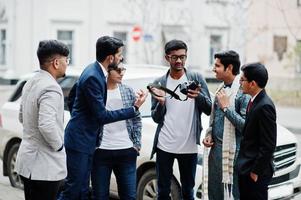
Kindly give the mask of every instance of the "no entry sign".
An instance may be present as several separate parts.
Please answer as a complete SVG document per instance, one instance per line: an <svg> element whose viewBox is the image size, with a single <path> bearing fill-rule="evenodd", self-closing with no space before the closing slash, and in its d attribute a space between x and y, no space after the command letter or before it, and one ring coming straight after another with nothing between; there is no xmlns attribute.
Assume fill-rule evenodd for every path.
<svg viewBox="0 0 301 200"><path fill-rule="evenodd" d="M142 30L140 26L134 26L132 32L132 39L137 42L138 41L141 39L142 34Z"/></svg>

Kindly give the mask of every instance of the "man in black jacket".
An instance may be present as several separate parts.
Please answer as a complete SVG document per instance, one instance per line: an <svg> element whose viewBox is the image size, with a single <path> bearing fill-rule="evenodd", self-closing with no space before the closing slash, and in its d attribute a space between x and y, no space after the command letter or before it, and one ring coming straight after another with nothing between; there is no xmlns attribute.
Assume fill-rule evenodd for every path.
<svg viewBox="0 0 301 200"><path fill-rule="evenodd" d="M247 109L247 116L243 133L243 138L241 142L241 146L237 162L237 169L239 173L239 181L240 195L241 200L266 200L268 195L268 185L274 173L273 164L273 154L275 150L277 134L276 121L276 112L274 104L264 89L268 80L268 73L264 65L257 63L250 63L252 64L247 64L242 67L242 75L240 81L244 93L249 94L252 96Z"/></svg>

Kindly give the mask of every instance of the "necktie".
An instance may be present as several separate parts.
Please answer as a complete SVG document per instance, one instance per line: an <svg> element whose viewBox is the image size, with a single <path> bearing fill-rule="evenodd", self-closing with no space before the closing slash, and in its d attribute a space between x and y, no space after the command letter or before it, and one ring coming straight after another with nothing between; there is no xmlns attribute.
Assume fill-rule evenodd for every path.
<svg viewBox="0 0 301 200"><path fill-rule="evenodd" d="M231 88L232 84L233 83L229 84L224 84L223 89L224 87L224 89L228 87Z"/></svg>
<svg viewBox="0 0 301 200"><path fill-rule="evenodd" d="M253 102L250 100L247 107L247 112L249 112L252 106Z"/></svg>

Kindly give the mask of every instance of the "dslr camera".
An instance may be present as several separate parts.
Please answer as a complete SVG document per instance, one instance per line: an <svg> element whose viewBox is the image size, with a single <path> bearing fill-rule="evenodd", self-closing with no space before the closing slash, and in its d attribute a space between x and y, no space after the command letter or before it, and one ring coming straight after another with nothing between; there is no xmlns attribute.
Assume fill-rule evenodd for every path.
<svg viewBox="0 0 301 200"><path fill-rule="evenodd" d="M199 82L195 80L191 81L185 82L179 85L180 92L186 95L187 95L188 91L188 89L194 90L199 86Z"/></svg>

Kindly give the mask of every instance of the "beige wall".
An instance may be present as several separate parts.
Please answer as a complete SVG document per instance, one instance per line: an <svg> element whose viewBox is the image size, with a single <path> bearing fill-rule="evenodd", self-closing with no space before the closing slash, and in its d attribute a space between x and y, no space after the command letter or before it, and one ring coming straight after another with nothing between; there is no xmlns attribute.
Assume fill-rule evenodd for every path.
<svg viewBox="0 0 301 200"><path fill-rule="evenodd" d="M247 11L246 38L245 52L246 56L246 62L260 61L266 64L272 77L294 77L299 75L296 72L296 55L294 52L297 40L301 40L301 6L297 7L297 0L265 0L263 1L252 1ZM283 36L287 37L287 44L286 51L283 55L283 59L279 61L277 54L274 50L274 36Z"/></svg>

